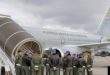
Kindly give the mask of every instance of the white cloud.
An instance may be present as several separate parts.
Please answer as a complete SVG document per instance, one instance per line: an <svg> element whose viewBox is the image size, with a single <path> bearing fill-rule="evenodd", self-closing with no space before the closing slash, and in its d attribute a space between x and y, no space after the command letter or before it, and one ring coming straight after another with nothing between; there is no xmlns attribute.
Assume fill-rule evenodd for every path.
<svg viewBox="0 0 110 75"><path fill-rule="evenodd" d="M90 0L92 1L86 0L67 0L54 0L56 1L50 0L1 0L0 3L0 12L4 14L11 15L14 20L22 26L29 26L45 28L61 30L73 31L85 32L89 31L91 32L95 31L100 22L101 19L105 11L105 10L109 3L109 0L100 0L102 1L94 0Z"/></svg>

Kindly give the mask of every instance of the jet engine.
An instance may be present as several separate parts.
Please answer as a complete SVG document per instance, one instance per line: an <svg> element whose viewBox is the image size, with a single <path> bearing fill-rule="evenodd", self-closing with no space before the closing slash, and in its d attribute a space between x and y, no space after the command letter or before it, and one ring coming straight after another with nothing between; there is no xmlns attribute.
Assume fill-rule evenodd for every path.
<svg viewBox="0 0 110 75"><path fill-rule="evenodd" d="M38 50L42 51L41 46L41 44L30 34L21 27L14 21L8 16L2 15L0 17L0 45L2 49L6 54L9 58L14 59L16 54L18 50L27 50L27 49L36 51Z"/></svg>

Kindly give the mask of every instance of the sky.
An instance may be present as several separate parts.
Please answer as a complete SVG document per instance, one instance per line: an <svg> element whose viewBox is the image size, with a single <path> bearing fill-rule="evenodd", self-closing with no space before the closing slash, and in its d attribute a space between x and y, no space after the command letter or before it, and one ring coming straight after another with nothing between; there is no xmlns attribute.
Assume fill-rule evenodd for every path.
<svg viewBox="0 0 110 75"><path fill-rule="evenodd" d="M16 22L22 26L26 26L39 28L43 28L57 30L73 31L82 32L96 32L98 27L102 21L105 13L110 4L110 0L0 0L0 14L10 15Z"/></svg>

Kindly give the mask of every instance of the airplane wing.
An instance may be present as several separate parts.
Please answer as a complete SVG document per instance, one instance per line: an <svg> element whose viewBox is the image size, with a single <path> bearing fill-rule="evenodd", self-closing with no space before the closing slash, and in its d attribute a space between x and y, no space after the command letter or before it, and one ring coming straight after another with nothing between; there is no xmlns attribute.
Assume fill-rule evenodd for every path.
<svg viewBox="0 0 110 75"><path fill-rule="evenodd" d="M86 48L90 48L99 47L97 48L106 46L110 45L110 42L102 42L104 43L100 42L102 43L96 43L88 44L76 45L65 45L65 47L77 47L75 46L82 48L80 47Z"/></svg>

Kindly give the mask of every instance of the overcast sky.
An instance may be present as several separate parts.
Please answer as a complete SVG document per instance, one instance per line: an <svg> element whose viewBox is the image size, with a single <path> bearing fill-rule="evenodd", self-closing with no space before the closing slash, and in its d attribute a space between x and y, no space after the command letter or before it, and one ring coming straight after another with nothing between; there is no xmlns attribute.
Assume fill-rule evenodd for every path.
<svg viewBox="0 0 110 75"><path fill-rule="evenodd" d="M43 27L42 28L65 30L69 31L73 30L73 31L90 32L95 32L101 21L107 8L110 4L110 1L108 0L0 0L0 13L3 14L10 15L16 22L22 26Z"/></svg>

